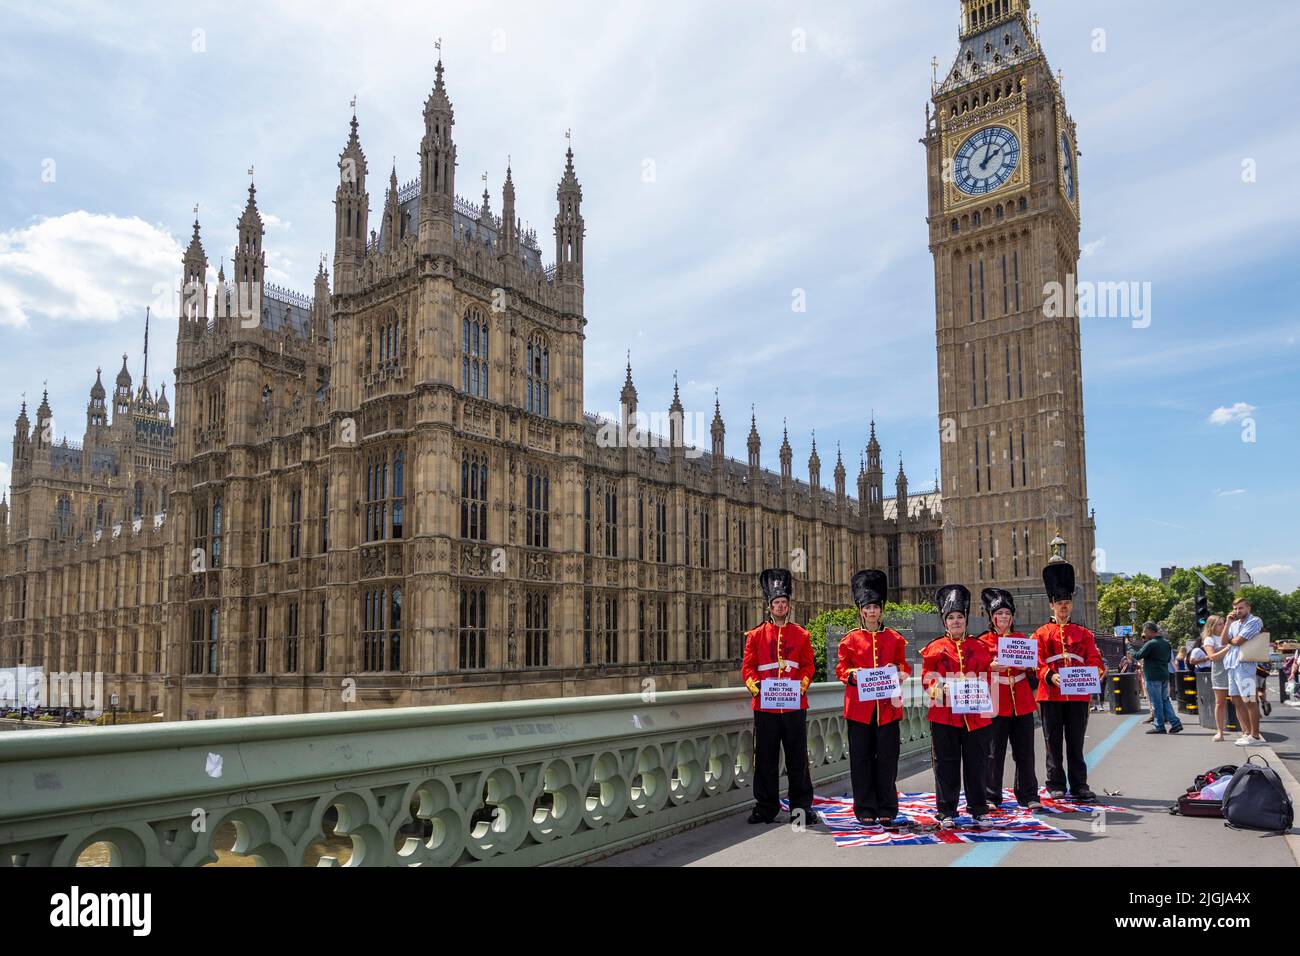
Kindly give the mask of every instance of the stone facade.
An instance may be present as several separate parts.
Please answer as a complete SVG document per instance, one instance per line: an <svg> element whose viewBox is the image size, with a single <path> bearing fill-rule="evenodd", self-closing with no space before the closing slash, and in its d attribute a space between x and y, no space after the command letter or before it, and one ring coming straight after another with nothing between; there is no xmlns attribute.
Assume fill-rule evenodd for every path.
<svg viewBox="0 0 1300 956"><path fill-rule="evenodd" d="M391 171L378 230L369 228L368 168L355 117L339 160L332 290L322 261L311 298L265 285L262 221L251 184L228 280L223 265L212 288L198 223L181 265L184 286L177 344L175 431L153 401L115 408L110 434L148 404L165 428L166 442L146 464L123 443L110 473L95 470L90 426L78 474L58 466L22 412L15 429L13 499L0 520L4 615L0 660L64 670L102 670L124 708L161 710L172 720L736 685L744 631L762 620L757 571L778 564L796 571L795 618L850 604L848 577L862 566L888 567L898 600L926 601L946 575L939 491L911 494L901 465L889 498L873 422L852 498L838 451L831 490L823 488L815 441L805 480L795 479L788 437L781 443L779 472L765 470L753 416L744 463L726 457L720 402L715 401L707 451L686 444L686 412L675 389L662 440L639 414L630 361L620 399L621 422L583 413L584 219L571 149L557 187L554 264L544 266L535 234L519 227L511 172L506 172L500 217L457 196L453 113L440 64L424 110L419 177L401 187ZM59 493L69 494L72 523L49 518ZM145 515L138 529L110 530L132 508ZM85 508L99 497L107 504L103 519Z"/></svg>
<svg viewBox="0 0 1300 956"><path fill-rule="evenodd" d="M1055 551L1074 564L1078 575L1077 620L1095 622L1094 523L1087 497L1079 320L1072 309L1060 317L1047 317L1043 307L1051 282L1073 290L1079 256L1079 191L1075 126L1066 109L1061 87L1040 47L1028 0L962 0L961 46L951 70L936 76L924 141L928 173L930 246L934 256L945 553L950 574L973 589L996 585L1028 598L1041 595L1041 569ZM983 134L999 145L980 146ZM963 174L963 159L973 166Z"/></svg>

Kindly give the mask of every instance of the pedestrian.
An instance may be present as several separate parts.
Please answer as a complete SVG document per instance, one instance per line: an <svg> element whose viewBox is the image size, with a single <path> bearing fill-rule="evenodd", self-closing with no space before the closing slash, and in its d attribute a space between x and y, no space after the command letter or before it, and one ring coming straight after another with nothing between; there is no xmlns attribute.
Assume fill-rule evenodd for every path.
<svg viewBox="0 0 1300 956"><path fill-rule="evenodd" d="M1013 792L1018 805L1029 810L1040 809L1034 749L1036 702L1026 677L1033 668L1001 665L997 659L999 637L1025 638L1024 634L1014 630L1015 603L1012 593L998 588L985 588L981 593L981 601L990 622L990 629L980 638L988 647L993 659L991 666L993 677L996 714L993 719L987 785L989 801L993 807L1000 807L1002 800L1002 786L1007 748L1010 742L1014 765Z"/></svg>
<svg viewBox="0 0 1300 956"><path fill-rule="evenodd" d="M1256 699L1257 687L1256 662L1241 660L1241 649L1244 644L1263 631L1262 621L1252 613L1249 601L1240 595L1234 599L1223 640L1227 648L1224 663L1228 676L1228 691L1244 733L1234 744L1241 746L1260 746L1266 743L1259 731L1259 707Z"/></svg>
<svg viewBox="0 0 1300 956"><path fill-rule="evenodd" d="M1188 652L1185 644L1180 644L1174 660L1174 671L1180 673L1186 673L1189 669L1188 658Z"/></svg>
<svg viewBox="0 0 1300 956"><path fill-rule="evenodd" d="M988 745L993 705L988 685L991 657L986 645L966 632L971 592L962 585L945 585L937 591L936 600L946 633L922 649L922 686L929 696L929 719L931 723L932 765L935 777L937 818L943 830L955 828L963 778L968 812L980 829L991 826L985 783L989 756Z"/></svg>
<svg viewBox="0 0 1300 956"><path fill-rule="evenodd" d="M1197 672L1204 671L1209 671L1211 667L1208 656L1204 648L1204 638L1197 638L1187 656L1187 661L1189 666L1192 670Z"/></svg>
<svg viewBox="0 0 1300 956"><path fill-rule="evenodd" d="M1142 632L1145 643L1134 655L1135 659L1142 661L1143 675L1148 691L1154 725L1147 734L1181 733L1184 727L1175 711L1169 695L1169 679L1172 650L1170 645L1154 622L1146 622L1143 627ZM1169 731L1165 729L1166 720L1170 724Z"/></svg>
<svg viewBox="0 0 1300 956"><path fill-rule="evenodd" d="M862 625L840 640L835 676L845 684L844 714L847 728L854 815L860 824L894 830L907 826L906 820L899 818L897 775L901 742L900 730L903 714L901 685L911 672L906 659L906 640L897 632L880 624L888 593L888 579L885 571L870 569L856 572L851 579L851 589ZM860 700L859 679L879 678L882 669L892 668L899 692L888 698Z"/></svg>
<svg viewBox="0 0 1300 956"><path fill-rule="evenodd" d="M1202 633L1202 646L1211 669L1211 685L1215 698L1215 711L1216 733L1212 739L1216 741L1224 741L1228 696L1228 676L1224 661L1229 649L1222 638L1227 622L1222 615L1211 615L1207 620Z"/></svg>
<svg viewBox="0 0 1300 956"><path fill-rule="evenodd" d="M1066 561L1055 561L1045 566L1042 576L1052 613L1052 620L1039 628L1033 635L1039 643L1039 686L1037 694L1046 748L1047 789L1053 798L1060 799L1068 793L1079 802L1094 802L1097 796L1088 786L1083 746L1089 714L1088 705L1089 695L1064 695L1060 689L1059 668L1083 666L1095 668L1099 678L1105 675L1105 665L1091 631L1070 621L1075 590L1075 571Z"/></svg>
<svg viewBox="0 0 1300 956"><path fill-rule="evenodd" d="M815 657L807 630L789 620L792 591L792 574L787 569L766 569L758 576L770 619L747 633L742 662L742 677L753 698L754 726L754 787L755 807L747 821L751 824L773 823L779 812L779 773L781 752L784 752L789 784L789 801L792 816L801 811L809 822L813 822L813 788L807 752L806 692L815 670ZM762 707L763 682L774 679L793 679L799 682L798 706Z"/></svg>

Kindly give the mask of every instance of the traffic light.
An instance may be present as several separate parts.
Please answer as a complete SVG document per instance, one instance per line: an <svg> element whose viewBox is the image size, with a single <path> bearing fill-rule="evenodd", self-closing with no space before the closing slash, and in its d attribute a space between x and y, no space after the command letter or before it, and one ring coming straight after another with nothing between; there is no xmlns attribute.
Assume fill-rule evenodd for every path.
<svg viewBox="0 0 1300 956"><path fill-rule="evenodd" d="M1195 600L1195 609L1198 627L1204 627L1209 615L1208 597L1204 585L1200 585L1198 589Z"/></svg>

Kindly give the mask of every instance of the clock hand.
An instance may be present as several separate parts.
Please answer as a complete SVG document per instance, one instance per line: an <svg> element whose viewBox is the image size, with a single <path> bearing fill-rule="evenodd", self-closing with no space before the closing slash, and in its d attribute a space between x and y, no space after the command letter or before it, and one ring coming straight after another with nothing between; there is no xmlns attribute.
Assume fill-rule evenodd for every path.
<svg viewBox="0 0 1300 956"><path fill-rule="evenodd" d="M1000 147L996 152L987 152L984 160L980 165L981 170L985 170L992 158L1001 154L1002 151Z"/></svg>

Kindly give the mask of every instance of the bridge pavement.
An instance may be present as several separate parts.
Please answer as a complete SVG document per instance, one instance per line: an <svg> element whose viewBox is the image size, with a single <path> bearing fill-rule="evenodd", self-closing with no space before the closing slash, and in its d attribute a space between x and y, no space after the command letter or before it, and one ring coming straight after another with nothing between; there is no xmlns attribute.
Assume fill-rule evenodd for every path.
<svg viewBox="0 0 1300 956"><path fill-rule="evenodd" d="M1125 809L1101 818L1083 814L1045 815L1045 819L1076 837L1072 842L920 846L836 847L828 829L818 826L797 833L790 825L747 825L748 810L591 864L601 866L1060 866L1296 866L1300 859L1300 830L1281 835L1230 830L1219 820L1175 817L1167 809L1200 772L1215 765L1243 762L1249 753L1260 753L1282 776L1296 804L1300 807L1300 787L1292 775L1297 764L1278 755L1300 752L1300 710L1275 704L1262 728L1269 747L1243 748L1212 740L1212 732L1193 723L1194 715L1184 715L1185 731L1180 735L1148 736L1141 716L1091 715L1085 747L1090 767L1090 783L1102 802ZM900 769L900 791L933 791L928 755L906 761ZM848 795L848 779L818 788L822 796ZM1035 741L1041 781L1045 771L1041 733ZM1011 759L1008 754L1006 786L1010 786Z"/></svg>

